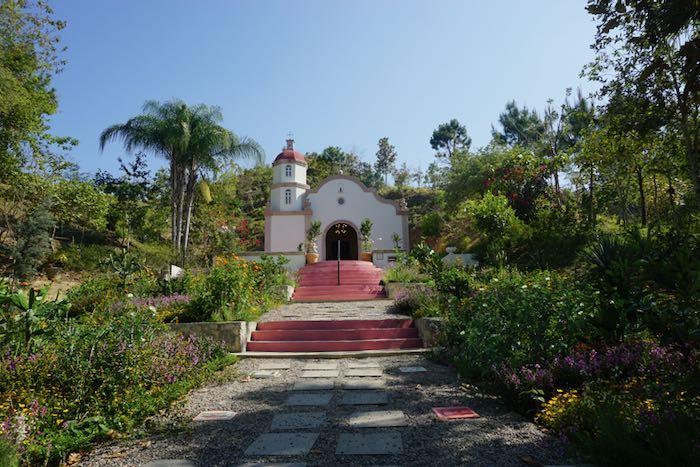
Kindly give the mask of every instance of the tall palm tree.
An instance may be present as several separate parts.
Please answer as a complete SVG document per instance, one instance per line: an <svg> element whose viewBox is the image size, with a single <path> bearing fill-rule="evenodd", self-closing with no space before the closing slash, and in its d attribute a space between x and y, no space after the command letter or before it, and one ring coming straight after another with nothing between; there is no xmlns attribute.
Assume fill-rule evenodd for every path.
<svg viewBox="0 0 700 467"><path fill-rule="evenodd" d="M100 149L103 150L107 142L113 140L121 140L126 151L130 152L138 148L166 159L169 164L171 184L171 229L173 250L179 254L183 265L186 257L192 209L197 181L203 175L218 168L222 161L240 158L251 158L260 164L264 159L264 152L255 141L245 138L241 138L221 126L223 118L220 108L201 104L191 107L176 99L168 102L148 101L143 106L143 114L129 119L126 123L111 125L100 134Z"/></svg>

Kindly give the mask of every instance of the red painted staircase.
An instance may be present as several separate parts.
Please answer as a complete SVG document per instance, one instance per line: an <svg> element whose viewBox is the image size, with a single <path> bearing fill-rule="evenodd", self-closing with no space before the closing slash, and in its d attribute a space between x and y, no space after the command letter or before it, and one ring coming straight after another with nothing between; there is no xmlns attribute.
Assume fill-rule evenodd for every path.
<svg viewBox="0 0 700 467"><path fill-rule="evenodd" d="M247 346L246 352L322 352L415 349L422 348L423 344L411 319L385 319L383 320L329 320L307 321L275 321L258 323L257 328L252 334Z"/></svg>
<svg viewBox="0 0 700 467"><path fill-rule="evenodd" d="M326 261L307 265L298 271L298 286L295 290L292 300L297 302L373 300L387 298L380 283L383 274L382 269L374 266L371 262L344 260L340 262L340 285L338 285L338 263L334 261Z"/></svg>

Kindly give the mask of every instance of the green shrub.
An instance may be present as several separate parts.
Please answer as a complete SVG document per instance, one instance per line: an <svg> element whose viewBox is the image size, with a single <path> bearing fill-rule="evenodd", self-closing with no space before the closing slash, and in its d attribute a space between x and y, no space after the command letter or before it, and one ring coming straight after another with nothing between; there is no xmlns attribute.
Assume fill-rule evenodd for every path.
<svg viewBox="0 0 700 467"><path fill-rule="evenodd" d="M502 195L494 195L489 192L481 199L469 201L467 205L467 211L475 227L482 234L486 247L487 259L494 263L503 261L502 255L509 253L526 239L529 235L527 226L516 214L515 210L511 207L506 197Z"/></svg>
<svg viewBox="0 0 700 467"><path fill-rule="evenodd" d="M429 275L420 272L419 267L415 264L410 264L399 262L384 270L383 279L385 283L413 283L426 282L430 279Z"/></svg>
<svg viewBox="0 0 700 467"><path fill-rule="evenodd" d="M232 321L237 320L252 321L281 300L281 293L276 287L289 283L283 266L287 259L281 258L262 257L260 262L251 262L234 257L232 258L220 258L216 266L206 275L195 279L192 292L193 297L188 307L188 311L179 319L183 321Z"/></svg>
<svg viewBox="0 0 700 467"><path fill-rule="evenodd" d="M117 278L102 275L85 282L79 286L70 290L67 295L67 299L70 303L70 316L77 316L92 313L96 311L107 311L116 302L120 300L124 300L129 292L121 288Z"/></svg>
<svg viewBox="0 0 700 467"><path fill-rule="evenodd" d="M550 271L541 271L524 274L514 270L489 270L475 275L469 298L453 304L448 314L447 329L447 345L455 363L462 372L479 377L489 376L495 367L506 361L514 366L542 362L566 350L575 343L588 340L595 336L595 330L589 323L599 306L597 296L590 287L563 274Z"/></svg>
<svg viewBox="0 0 700 467"><path fill-rule="evenodd" d="M102 270L101 264L108 256L116 250L113 247L105 245L85 244L79 245L72 245L61 248L60 252L65 256L65 269L73 271L86 272L93 272Z"/></svg>
<svg viewBox="0 0 700 467"><path fill-rule="evenodd" d="M0 436L0 465L7 467L19 467L19 459L15 447L6 439Z"/></svg>
<svg viewBox="0 0 700 467"><path fill-rule="evenodd" d="M46 461L55 465L69 453L84 449L90 443L105 437L114 430L126 433L132 431L136 423L164 408L173 400L183 395L205 376L209 370L223 362L224 350L219 345L207 340L174 336L153 320L152 315L133 309L117 316L97 313L67 322L52 323L52 335L31 353L18 353L7 347L0 348L0 418L4 421L3 436L13 441L24 435L21 454L25 462L36 465ZM25 420L26 432L20 434L17 423L19 416Z"/></svg>

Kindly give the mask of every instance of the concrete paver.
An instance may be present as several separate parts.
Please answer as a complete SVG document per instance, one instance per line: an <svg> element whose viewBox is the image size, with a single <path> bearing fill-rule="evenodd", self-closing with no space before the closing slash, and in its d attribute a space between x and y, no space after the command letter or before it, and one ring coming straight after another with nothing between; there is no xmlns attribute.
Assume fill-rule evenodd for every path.
<svg viewBox="0 0 700 467"><path fill-rule="evenodd" d="M332 397L332 393L322 393L318 394L308 393L296 393L291 395L286 399L285 405L292 406L323 406L328 405Z"/></svg>
<svg viewBox="0 0 700 467"><path fill-rule="evenodd" d="M348 417L347 422L350 426L361 428L394 427L401 426L406 426L408 422L404 413L399 410L388 410L386 411L362 411L355 412Z"/></svg>
<svg viewBox="0 0 700 467"><path fill-rule="evenodd" d="M282 456L305 455L311 450L320 433L267 433L259 436L245 451L245 455Z"/></svg>
<svg viewBox="0 0 700 467"><path fill-rule="evenodd" d="M377 455L400 454L403 448L402 443L401 434L397 432L377 432L366 434L344 433L340 434L335 454L362 455Z"/></svg>
<svg viewBox="0 0 700 467"><path fill-rule="evenodd" d="M309 370L307 371L303 371L301 377L304 378L334 378L339 376L339 370Z"/></svg>
<svg viewBox="0 0 700 467"><path fill-rule="evenodd" d="M388 393L381 391L347 391L342 394L340 405L382 405L388 403Z"/></svg>
<svg viewBox="0 0 700 467"><path fill-rule="evenodd" d="M327 420L326 412L303 412L301 413L283 413L274 415L271 427L271 431L281 431L303 429L312 429L320 427Z"/></svg>

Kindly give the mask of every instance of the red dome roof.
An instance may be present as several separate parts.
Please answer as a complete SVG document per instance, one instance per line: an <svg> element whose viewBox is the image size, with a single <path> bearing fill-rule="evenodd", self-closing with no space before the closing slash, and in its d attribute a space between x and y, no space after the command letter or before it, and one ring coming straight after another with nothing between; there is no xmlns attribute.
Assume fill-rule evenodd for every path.
<svg viewBox="0 0 700 467"><path fill-rule="evenodd" d="M287 146L281 153L277 155L273 164L282 161L295 161L305 163L305 159L303 154L293 149L293 140L289 139L287 142Z"/></svg>

